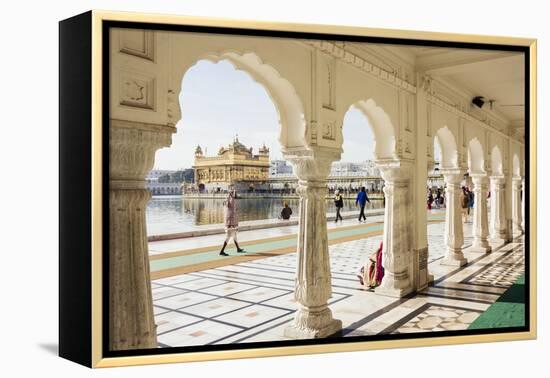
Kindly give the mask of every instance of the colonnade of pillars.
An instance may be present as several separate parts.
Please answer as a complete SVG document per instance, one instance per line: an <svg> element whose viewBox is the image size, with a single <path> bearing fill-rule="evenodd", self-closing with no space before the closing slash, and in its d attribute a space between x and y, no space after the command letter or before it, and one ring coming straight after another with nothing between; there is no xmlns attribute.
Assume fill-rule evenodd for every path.
<svg viewBox="0 0 550 378"><path fill-rule="evenodd" d="M113 350L156 348L156 337L150 280L145 211L150 194L146 189L145 176L152 167L156 150L169 144L175 128L171 127L111 120L110 146L109 319L109 346ZM326 182L332 162L339 160L341 152L317 147L313 149L300 149L284 152L285 158L292 163L299 183L298 192L300 196L299 229L297 248L297 266L295 282L295 297L298 308L294 319L284 332L291 338L313 338L330 336L342 329L341 321L333 318L328 302L332 294L326 218ZM377 162L385 183L385 212L383 242L383 262L385 276L381 286L376 289L377 293L401 298L414 290L410 273L412 249L412 194L410 188L414 166L410 161L390 160ZM489 252L492 244L509 239L505 209L505 176L473 175L475 197L474 216L474 250ZM464 238L462 228L460 194L463 172L459 170L443 170L447 189L447 205L445 235L447 250L443 263L458 266L466 263L462 248ZM517 236L523 232L522 208L522 181L519 177L512 180L513 233ZM491 217L489 226L486 199L489 186L491 191Z"/></svg>
<svg viewBox="0 0 550 378"><path fill-rule="evenodd" d="M491 252L492 248L501 246L518 236L523 235L523 179L519 177L512 177L512 229L509 228L506 213L506 177L502 175L472 174L474 198L473 219L473 245L466 250L470 252L481 252L486 253ZM462 266L468 262L463 253L464 236L461 212L462 206L461 200L462 192L461 183L465 174L461 169L442 170L446 185L447 208L446 212L445 235L446 255L440 264L455 266ZM487 198L490 190L490 220L487 204Z"/></svg>

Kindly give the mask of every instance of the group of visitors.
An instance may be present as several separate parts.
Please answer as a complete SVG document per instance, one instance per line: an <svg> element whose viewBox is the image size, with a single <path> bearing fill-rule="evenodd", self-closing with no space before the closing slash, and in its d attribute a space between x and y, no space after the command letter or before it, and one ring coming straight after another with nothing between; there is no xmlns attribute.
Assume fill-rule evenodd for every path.
<svg viewBox="0 0 550 378"><path fill-rule="evenodd" d="M228 244L232 239L237 249L238 254L247 252L240 247L237 240L238 222L237 194L234 186L230 185L226 198L223 203L224 207L225 230L226 236L219 254L221 256L230 256L224 251ZM362 286L370 290L372 290L381 283L384 273L384 269L382 266L382 242L379 247L374 253L369 255L365 263L361 268L357 276ZM364 187L362 187L356 198L356 205L360 207L359 221L366 221L365 208L367 202L371 203ZM339 191L336 191L334 199L336 208L336 222L343 219L340 212L343 207L343 198ZM281 214L281 219L289 219L293 211L285 200Z"/></svg>
<svg viewBox="0 0 550 378"><path fill-rule="evenodd" d="M367 192L365 187L361 187L361 188L356 197L355 205L360 207L360 210L358 220L360 222L366 222L366 218L365 211L366 203L370 203ZM336 210L335 224L340 220L342 223L343 219L341 211L344 206L343 198L339 190L335 190L334 202Z"/></svg>
<svg viewBox="0 0 550 378"><path fill-rule="evenodd" d="M434 207L437 209L443 208L445 205L445 201L442 188L438 188L434 189L428 188L427 191L427 206L428 210L432 210Z"/></svg>

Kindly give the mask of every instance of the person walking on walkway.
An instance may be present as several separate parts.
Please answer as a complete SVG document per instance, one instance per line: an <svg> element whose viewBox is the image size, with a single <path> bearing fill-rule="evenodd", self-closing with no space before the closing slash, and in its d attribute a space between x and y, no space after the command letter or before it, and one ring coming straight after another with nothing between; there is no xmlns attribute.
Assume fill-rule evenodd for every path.
<svg viewBox="0 0 550 378"><path fill-rule="evenodd" d="M289 206L287 201L284 201L283 206L283 208L280 215L283 220L289 220L291 215L292 215L292 210Z"/></svg>
<svg viewBox="0 0 550 378"><path fill-rule="evenodd" d="M335 194L334 201L336 209L336 216L335 223L337 223L339 219L342 223L343 222L343 218L340 212L344 205L343 204L343 200L342 196L339 191L338 188L335 192Z"/></svg>
<svg viewBox="0 0 550 378"><path fill-rule="evenodd" d="M470 219L473 219L473 215L474 199L474 195L473 191L468 188L468 214L469 221L470 223Z"/></svg>
<svg viewBox="0 0 550 378"><path fill-rule="evenodd" d="M462 213L463 223L467 223L468 219L468 210L469 210L468 206L469 202L469 198L467 190L467 188L463 186L462 188L462 192L461 203Z"/></svg>
<svg viewBox="0 0 550 378"><path fill-rule="evenodd" d="M437 209L441 208L442 202L441 190L438 188L436 192L435 203Z"/></svg>
<svg viewBox="0 0 550 378"><path fill-rule="evenodd" d="M366 216L364 212L366 203L370 203L370 201L367 194L364 185L359 192L356 198L356 205L360 205L360 211L358 220L361 222L363 218L366 223Z"/></svg>
<svg viewBox="0 0 550 378"><path fill-rule="evenodd" d="M434 196L433 198L432 190L430 189L428 189L428 191L427 206L428 210L432 210L432 205L434 201Z"/></svg>
<svg viewBox="0 0 550 378"><path fill-rule="evenodd" d="M225 249L230 239L233 239L235 245L237 249L237 252L244 252L244 250L240 248L237 241L238 221L238 212L236 198L237 200L237 195L234 186L230 185L228 194L226 200L223 202L225 215L225 224L226 238L222 248L219 255L224 256L229 256L225 251Z"/></svg>

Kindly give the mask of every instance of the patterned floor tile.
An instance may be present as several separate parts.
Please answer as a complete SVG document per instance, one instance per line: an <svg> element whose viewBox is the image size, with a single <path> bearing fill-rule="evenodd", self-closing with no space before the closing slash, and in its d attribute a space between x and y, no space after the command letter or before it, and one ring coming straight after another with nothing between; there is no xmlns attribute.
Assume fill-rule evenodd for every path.
<svg viewBox="0 0 550 378"><path fill-rule="evenodd" d="M296 307L294 296L294 274L296 267L296 253L291 253L154 281L153 290L156 322L159 326L159 343L171 346L202 345L213 343L220 344L238 342L284 340L284 323L291 320ZM487 263L479 262L465 270L460 270L456 278L451 274L429 290L406 301L391 299L363 290L355 276L370 254L376 251L382 239L382 235L333 245L329 247L333 292L329 302L335 318L343 320L345 328L353 324L355 328L346 328L346 337L373 335L384 331L398 333L434 332L465 329L525 270L522 243L517 250L507 246L500 251L494 253ZM430 223L428 227L429 261L433 268L444 255L446 250L444 243L444 223ZM471 224L464 224L465 248L471 244ZM185 314L169 311L180 308ZM200 317L208 319L192 325Z"/></svg>
<svg viewBox="0 0 550 378"><path fill-rule="evenodd" d="M260 305L253 305L227 314L216 317L215 319L228 323L247 328L253 327L257 325L289 313L292 311L278 309Z"/></svg>
<svg viewBox="0 0 550 378"><path fill-rule="evenodd" d="M198 322L203 320L200 318L172 311L160 315L156 316L155 319L157 326L157 334L161 334L171 330Z"/></svg>
<svg viewBox="0 0 550 378"><path fill-rule="evenodd" d="M427 305L427 308L422 311L392 332L394 334L405 333L430 332L460 330L465 330L482 312L465 309L459 309L451 307L432 305Z"/></svg>
<svg viewBox="0 0 550 378"><path fill-rule="evenodd" d="M154 301L154 305L161 307L166 308L173 310L179 309L193 305L210 300L217 299L217 297L210 295L194 292L185 292L185 293Z"/></svg>
<svg viewBox="0 0 550 378"><path fill-rule="evenodd" d="M170 346L182 346L205 345L213 342L217 340L242 331L242 328L235 327L225 324L218 323L208 320L207 320L163 334L158 336L158 341L163 344Z"/></svg>
<svg viewBox="0 0 550 378"><path fill-rule="evenodd" d="M207 302L185 307L184 311L187 313L198 315L203 317L210 318L242 308L251 305L249 303L227 298L219 298Z"/></svg>

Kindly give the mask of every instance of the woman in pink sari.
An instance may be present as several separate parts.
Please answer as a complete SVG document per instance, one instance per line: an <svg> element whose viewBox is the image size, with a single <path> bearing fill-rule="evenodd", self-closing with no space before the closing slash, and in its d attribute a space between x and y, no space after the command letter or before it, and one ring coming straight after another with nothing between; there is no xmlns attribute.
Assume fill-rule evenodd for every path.
<svg viewBox="0 0 550 378"><path fill-rule="evenodd" d="M365 264L361 269L358 275L361 285L362 285L370 289L373 289L381 284L384 274L384 269L382 265L382 255L383 243L381 242L378 250L370 255Z"/></svg>

